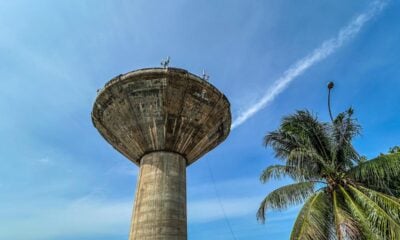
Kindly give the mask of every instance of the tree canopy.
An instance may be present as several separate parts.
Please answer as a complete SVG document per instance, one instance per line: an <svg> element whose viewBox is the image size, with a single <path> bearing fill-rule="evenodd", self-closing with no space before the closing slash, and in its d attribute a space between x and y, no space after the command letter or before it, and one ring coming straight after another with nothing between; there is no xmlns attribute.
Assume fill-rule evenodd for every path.
<svg viewBox="0 0 400 240"><path fill-rule="evenodd" d="M360 134L361 128L357 121L353 116L354 112L351 108L335 117L332 122L321 122L313 114L306 110L297 111L295 114L284 117L278 129L267 134L264 139L264 144L272 148L277 158L282 160L283 164L269 166L263 172L260 179L265 184L271 179L278 179L284 177L290 177L294 183L277 189L268 194L262 202L257 213L257 218L264 223L267 209L283 210L290 206L305 202L297 218L291 234L291 239L311 239L315 240L330 239L400 239L400 201L398 197L400 192L392 183L399 180L400 172L400 152L395 152L369 160L359 155L352 144L353 138Z"/></svg>

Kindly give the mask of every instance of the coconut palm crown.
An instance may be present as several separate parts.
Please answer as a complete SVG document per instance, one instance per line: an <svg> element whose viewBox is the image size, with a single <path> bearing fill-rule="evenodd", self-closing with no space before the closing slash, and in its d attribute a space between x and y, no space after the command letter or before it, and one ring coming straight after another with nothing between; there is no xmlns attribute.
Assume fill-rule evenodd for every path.
<svg viewBox="0 0 400 240"><path fill-rule="evenodd" d="M261 222L265 221L266 210L283 210L290 206L305 202L298 215L291 233L291 239L329 240L334 239L342 240L347 239L400 239L400 208L399 189L394 189L390 183L399 179L400 173L400 153L382 155L374 159L366 161L358 154L351 143L354 137L360 134L360 126L353 117L353 110L350 108L333 119L331 123L320 122L310 111L299 111L282 119L280 127L266 135L264 141L265 145L272 147L277 158L283 161L283 164L269 166L263 172L260 179L264 183L271 179L278 179L284 177L290 177L295 183L284 186L269 193L262 202L256 216Z"/></svg>

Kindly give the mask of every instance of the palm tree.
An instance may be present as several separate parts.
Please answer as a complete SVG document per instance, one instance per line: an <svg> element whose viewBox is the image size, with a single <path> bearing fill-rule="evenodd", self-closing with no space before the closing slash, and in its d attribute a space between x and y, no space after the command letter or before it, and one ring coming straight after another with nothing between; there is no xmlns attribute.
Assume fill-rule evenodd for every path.
<svg viewBox="0 0 400 240"><path fill-rule="evenodd" d="M292 178L295 183L279 188L268 194L262 202L256 216L260 221L265 222L265 214L268 209L282 210L288 207L305 201L304 205L300 211L291 233L291 239L327 240L332 239L389 239L396 240L400 239L400 199L396 197L396 189L392 189L390 183L394 180L398 181L400 174L400 153L384 155L364 162L351 143L354 137L360 133L360 126L353 117L353 111L351 108L332 119L331 123L320 122L310 111L299 111L282 119L280 127L266 135L264 141L265 145L272 147L277 158L283 161L283 165L273 165L266 168L263 172L260 179L264 183L271 179L278 179L286 176Z"/></svg>

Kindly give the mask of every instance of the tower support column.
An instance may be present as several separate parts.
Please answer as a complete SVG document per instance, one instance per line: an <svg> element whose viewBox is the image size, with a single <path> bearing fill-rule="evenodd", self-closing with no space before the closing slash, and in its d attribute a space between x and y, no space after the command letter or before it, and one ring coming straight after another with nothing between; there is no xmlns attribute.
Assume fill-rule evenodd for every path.
<svg viewBox="0 0 400 240"><path fill-rule="evenodd" d="M130 232L129 240L143 240L147 239L162 240L187 240L187 234L186 187L186 159L179 154L165 151L157 151L145 155L141 158L140 165L140 173L139 173L135 199L135 203Z"/></svg>

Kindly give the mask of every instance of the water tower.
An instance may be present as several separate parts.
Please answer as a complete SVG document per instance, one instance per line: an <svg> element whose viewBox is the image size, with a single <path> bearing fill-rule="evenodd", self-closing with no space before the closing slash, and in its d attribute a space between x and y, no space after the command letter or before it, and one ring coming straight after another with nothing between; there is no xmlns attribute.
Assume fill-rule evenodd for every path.
<svg viewBox="0 0 400 240"><path fill-rule="evenodd" d="M163 67L165 68L154 68L142 69L118 76L107 83L104 89L100 90L92 110L92 122L106 141L127 158L140 167L137 184L134 208L129 239L140 240L146 239L179 240L187 239L186 188L186 167L217 146L229 135L231 123L230 104L226 97L205 79L190 73L183 69Z"/></svg>

